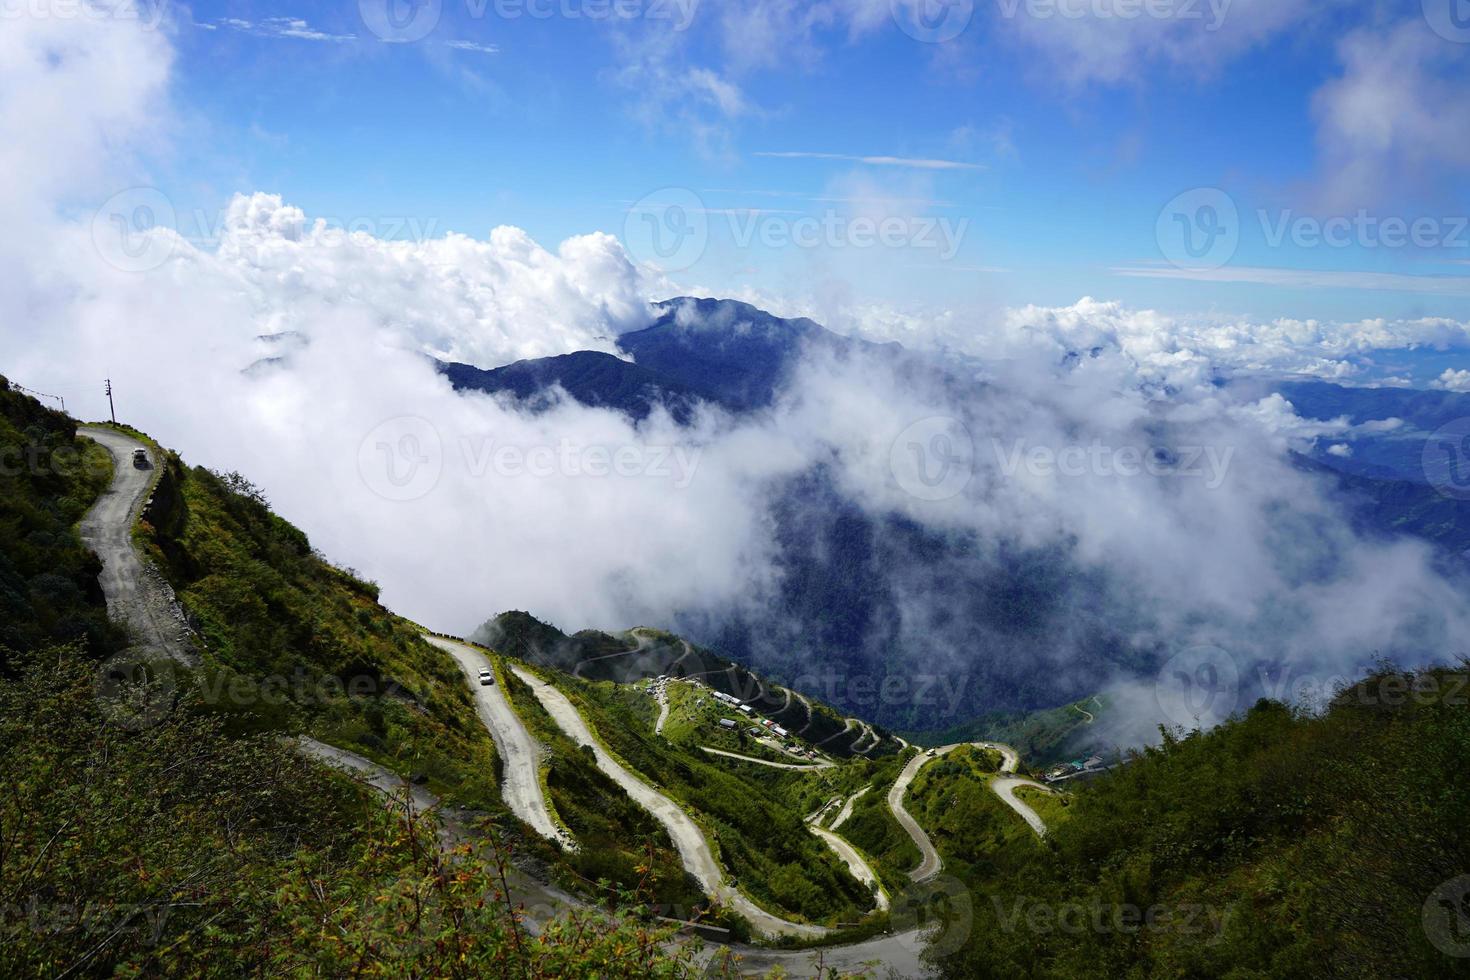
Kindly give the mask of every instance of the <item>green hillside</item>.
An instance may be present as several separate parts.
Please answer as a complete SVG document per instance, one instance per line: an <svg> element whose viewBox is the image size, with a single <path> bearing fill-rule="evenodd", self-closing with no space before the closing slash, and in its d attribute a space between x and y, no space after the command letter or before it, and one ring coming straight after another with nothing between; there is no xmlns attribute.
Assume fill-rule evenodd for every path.
<svg viewBox="0 0 1470 980"><path fill-rule="evenodd" d="M102 566L81 544L74 527L110 481L113 467L108 452L76 437L76 422L15 391L0 375L0 675L11 672L10 659L14 652L32 651L51 644L76 642L96 658L114 652L125 644L125 635L107 621L97 577Z"/></svg>
<svg viewBox="0 0 1470 980"><path fill-rule="evenodd" d="M1067 816L1040 847L979 847L965 881L972 890L974 920L967 946L939 963L949 977L1462 977L1466 963L1431 944L1435 934L1451 949L1462 949L1467 913L1452 890L1443 907L1432 899L1438 888L1470 870L1470 838L1463 819L1470 810L1470 713L1466 710L1470 673L1460 668L1412 674L1382 672L1340 696L1324 714L1315 717L1263 700L1242 717L1205 734L1173 737L1071 797ZM1137 915L1149 915L1154 926L1138 929Z"/></svg>
<svg viewBox="0 0 1470 980"><path fill-rule="evenodd" d="M421 639L419 628L380 606L376 587L315 552L305 534L272 512L257 489L237 474L222 475L189 466L169 452L151 506L144 515L139 539L177 593L203 645L205 671L199 680L203 703L235 724L284 731L305 730L329 742L367 755L397 771L425 774L434 790L483 808L499 809L494 745L475 714L469 690L457 664Z"/></svg>
<svg viewBox="0 0 1470 980"><path fill-rule="evenodd" d="M122 634L107 624L94 558L83 550L74 524L106 485L110 467L76 434L73 422L14 392L0 379L0 528L5 610L0 681L0 842L0 939L6 976L599 976L626 978L688 976L692 968L645 919L581 912L549 922L534 939L507 899L504 847L505 817L464 814L454 851L441 851L438 818L389 813L378 794L297 755L277 735L301 722L320 732L382 731L380 755L408 765L434 760L419 740L445 736L441 759L466 768L489 760L457 754L476 745L446 671L421 658L406 624L377 607L366 588L311 554L299 532L208 474L169 463L178 493L168 530L144 529L171 565L207 646L204 672L169 677L167 707L143 724L118 725L109 706L129 688L99 698L98 661L123 645ZM381 696L335 705L304 698L256 700L259 680L296 665L340 678L351 665L416 688L403 718ZM276 617L301 650L293 661L264 627L266 615ZM238 682L224 704L213 681L224 671ZM644 898L636 881L615 898L628 908ZM9 465L16 460L69 461L62 465ZM254 612L244 596L254 588L264 612ZM192 558L207 575L181 574ZM371 724L375 706L385 710L381 730Z"/></svg>

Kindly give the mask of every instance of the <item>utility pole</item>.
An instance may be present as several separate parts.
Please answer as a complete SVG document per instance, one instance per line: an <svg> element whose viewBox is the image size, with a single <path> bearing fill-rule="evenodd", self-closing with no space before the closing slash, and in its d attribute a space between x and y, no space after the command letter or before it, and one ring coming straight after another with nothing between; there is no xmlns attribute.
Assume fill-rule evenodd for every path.
<svg viewBox="0 0 1470 980"><path fill-rule="evenodd" d="M113 401L113 393L110 378L106 380L106 394L108 398L112 424L116 425L115 407Z"/></svg>

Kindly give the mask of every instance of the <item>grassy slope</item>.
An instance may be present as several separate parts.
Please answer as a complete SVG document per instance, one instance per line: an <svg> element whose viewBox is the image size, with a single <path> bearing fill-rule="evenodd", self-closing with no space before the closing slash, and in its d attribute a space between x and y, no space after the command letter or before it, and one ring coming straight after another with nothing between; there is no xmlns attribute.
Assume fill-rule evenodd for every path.
<svg viewBox="0 0 1470 980"><path fill-rule="evenodd" d="M8 390L0 378L0 464L10 464L0 471L0 655L0 783L6 802L0 813L0 930L6 974L89 976L395 975L674 976L663 936L632 921L552 923L539 942L529 942L504 907L494 857L458 855L452 868L440 860L432 821L406 823L383 812L377 794L296 755L270 733L242 734L242 726L199 701L200 691L181 683L174 706L141 727L112 725L94 684L98 658L122 648L125 637L108 624L94 557L83 551L74 525L111 478L106 453L74 438L74 422Z"/></svg>
<svg viewBox="0 0 1470 980"><path fill-rule="evenodd" d="M1016 850L1039 851L1041 844L1025 822L993 794L989 784L1000 769L1000 754L964 745L923 767L910 787L907 809L928 833L945 862L945 873L966 881L992 873L994 855Z"/></svg>
<svg viewBox="0 0 1470 980"><path fill-rule="evenodd" d="M402 773L424 773L436 791L482 808L499 809L494 745L477 716L461 671L451 659L422 640L418 628L378 605L376 587L333 565L312 550L307 536L271 511L249 488L169 456L141 535L147 549L174 588L205 645L204 705L243 729L307 730L329 742L363 753Z"/></svg>
<svg viewBox="0 0 1470 980"><path fill-rule="evenodd" d="M911 755L905 754L862 764L861 776L846 787L848 795L865 785L873 786L854 804L851 816L837 831L866 855L891 893L896 895L909 884L908 872L918 865L921 859L919 850L893 816L887 804L888 791Z"/></svg>
<svg viewBox="0 0 1470 980"><path fill-rule="evenodd" d="M107 621L97 577L102 566L81 544L74 527L111 480L112 464L105 450L75 436L76 422L9 388L8 382L0 376L0 676L6 672L10 651L24 652L55 643L79 643L96 658L122 649L126 636Z"/></svg>
<svg viewBox="0 0 1470 980"><path fill-rule="evenodd" d="M295 754L273 736L229 734L215 717L175 710L140 732L109 725L99 711L89 661L74 647L19 655L17 676L0 682L0 777L7 799L0 811L0 935L6 976L514 976L544 980L561 976L663 977L691 975L671 963L666 938L633 920L603 921L588 916L552 925L533 942L507 912L495 855L461 853L441 860L434 823L389 816L375 794Z"/></svg>

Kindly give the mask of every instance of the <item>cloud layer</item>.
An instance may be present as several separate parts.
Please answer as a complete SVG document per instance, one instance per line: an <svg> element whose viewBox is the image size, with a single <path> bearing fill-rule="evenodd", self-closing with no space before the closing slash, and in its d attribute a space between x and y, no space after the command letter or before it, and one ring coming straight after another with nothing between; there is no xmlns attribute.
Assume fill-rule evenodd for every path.
<svg viewBox="0 0 1470 980"><path fill-rule="evenodd" d="M1437 657L1470 627L1470 606L1421 545L1361 539L1316 478L1294 469L1284 451L1296 440L1339 435L1333 426L1310 432L1281 399L1241 402L1215 383L1221 370L1323 372L1379 347L1466 344L1465 325L1439 320L1361 323L1185 321L1087 299L1067 308L1021 308L995 318L866 319L922 352L914 357L809 358L773 411L738 420L710 411L687 430L658 415L636 427L617 415L567 402L536 416L484 396L456 396L424 353L486 365L583 349L611 350L617 333L646 323L658 283L632 264L614 238L591 233L546 250L517 228L496 228L484 239L336 231L265 193L230 201L211 247L138 223L140 196L77 219L76 201L102 202L140 182L127 147L160 111L168 56L166 41L113 22L62 35L36 24L6 35L0 133L7 171L0 291L7 324L7 371L28 385L66 392L111 376L122 414L199 464L244 471L329 554L380 580L388 603L430 626L464 633L497 609L527 608L567 627L657 625L755 610L772 629L760 653L797 671L840 657L900 676L921 668L970 681L957 716L984 710L987 678L1038 675L1064 688L1099 684L1119 658L1146 672L1179 645L1216 644L1249 665L1286 663L1309 672L1347 671L1378 652ZM842 505L872 522L886 617L855 650L822 650L812 637L781 632L782 542L773 509L818 472ZM822 527L816 500L793 511L785 530ZM948 472L954 464L966 479L941 494ZM1161 446L1173 457L1161 468L1146 465ZM1104 630L1112 661L1093 647Z"/></svg>

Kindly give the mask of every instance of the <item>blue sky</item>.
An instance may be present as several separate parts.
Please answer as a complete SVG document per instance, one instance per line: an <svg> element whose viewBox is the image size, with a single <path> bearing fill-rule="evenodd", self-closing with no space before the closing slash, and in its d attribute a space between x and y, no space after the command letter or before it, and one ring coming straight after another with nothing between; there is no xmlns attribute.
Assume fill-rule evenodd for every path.
<svg viewBox="0 0 1470 980"><path fill-rule="evenodd" d="M1028 0L1009 18L1004 0L948 0L966 28L940 43L917 40L898 25L909 5L946 0L837 0L816 4L625 1L643 17L591 19L598 0L553 0L545 17L503 17L493 0L442 0L432 31L414 42L384 43L368 23L381 0L326 6L275 2L202 3L174 14L178 60L173 96L184 124L157 163L157 181L184 215L216 213L234 192L269 191L317 216L476 235L502 223L523 227L545 246L594 229L622 235L635 202L668 187L694 193L707 243L692 266L670 270L674 281L711 292L837 290L859 302L955 308L1069 304L1085 295L1178 313L1354 320L1371 317L1470 316L1470 232L1455 219L1470 212L1470 114L1443 98L1464 89L1470 45L1437 33L1421 5L1239 0L1222 8L1180 0L1171 16L1126 21L1098 16L1129 0L1088 0L1078 18L1051 16ZM1223 227L1187 197L1183 224L1165 212L1181 193L1219 188L1237 211L1227 256L1188 257L1168 235ZM906 223L907 235L892 246L853 245L851 221L860 214ZM798 221L829 218L838 230L810 249L786 243ZM1374 246L1379 228L1421 221L1420 245ZM1338 247L1315 242L1312 228L1333 218L1359 219ZM1406 123L1404 98L1420 103Z"/></svg>

